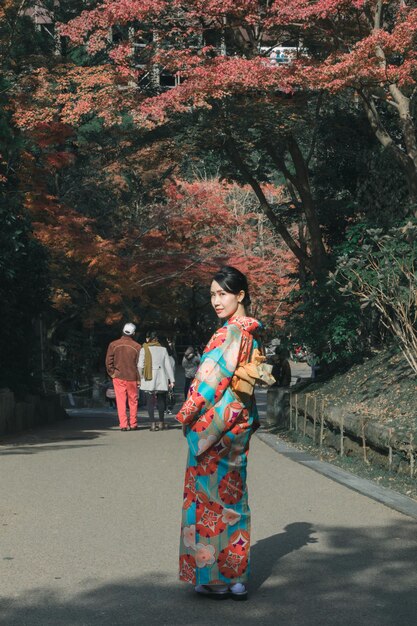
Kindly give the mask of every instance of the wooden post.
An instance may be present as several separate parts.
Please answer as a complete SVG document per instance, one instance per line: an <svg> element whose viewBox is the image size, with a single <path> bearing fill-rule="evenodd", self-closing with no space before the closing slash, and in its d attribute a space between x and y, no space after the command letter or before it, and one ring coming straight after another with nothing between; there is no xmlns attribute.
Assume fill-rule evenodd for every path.
<svg viewBox="0 0 417 626"><path fill-rule="evenodd" d="M317 398L318 397L314 396L313 413L313 442L315 446L316 444L316 430L317 410Z"/></svg>
<svg viewBox="0 0 417 626"><path fill-rule="evenodd" d="M393 457L393 452L391 444L392 438L392 430L390 427L388 430L389 434L388 447L388 455L389 467L389 471L392 471Z"/></svg>
<svg viewBox="0 0 417 626"><path fill-rule="evenodd" d="M362 434L362 439L363 455L363 459L366 464L370 464L369 463L367 456L366 438L365 435L365 420L366 419L362 418L361 426Z"/></svg>
<svg viewBox="0 0 417 626"><path fill-rule="evenodd" d="M321 412L320 429L320 441L319 443L321 449L322 447L324 436L324 411L325 403L323 398L322 401L322 408Z"/></svg>
<svg viewBox="0 0 417 626"><path fill-rule="evenodd" d="M293 429L292 424L293 424L292 419L292 411L293 405L292 398L292 394L290 391L289 398L289 417L290 415L289 423L289 427L291 431Z"/></svg>
<svg viewBox="0 0 417 626"><path fill-rule="evenodd" d="M409 449L410 459L410 477L413 478L414 474L414 467L415 463L413 445L413 437L411 432L409 436L410 441L409 446L410 444L410 451Z"/></svg>
<svg viewBox="0 0 417 626"><path fill-rule="evenodd" d="M307 436L306 435L307 420L308 404L308 396L306 393L305 397L304 412L304 418L303 433L303 437Z"/></svg>
<svg viewBox="0 0 417 626"><path fill-rule="evenodd" d="M295 429L297 433L298 431L298 394L295 394Z"/></svg>
<svg viewBox="0 0 417 626"><path fill-rule="evenodd" d="M344 455L344 415L342 415L341 419L340 438L340 456L343 457Z"/></svg>

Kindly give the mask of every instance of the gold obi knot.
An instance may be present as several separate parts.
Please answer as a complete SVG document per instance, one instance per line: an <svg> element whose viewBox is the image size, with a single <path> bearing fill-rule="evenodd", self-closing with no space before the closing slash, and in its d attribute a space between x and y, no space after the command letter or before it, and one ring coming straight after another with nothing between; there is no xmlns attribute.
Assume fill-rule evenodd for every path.
<svg viewBox="0 0 417 626"><path fill-rule="evenodd" d="M238 367L235 372L231 382L231 387L234 392L251 396L254 391L255 384L272 385L275 381L275 380L271 373L272 370L272 366L265 363L266 358L259 349L255 348L251 357L251 361Z"/></svg>

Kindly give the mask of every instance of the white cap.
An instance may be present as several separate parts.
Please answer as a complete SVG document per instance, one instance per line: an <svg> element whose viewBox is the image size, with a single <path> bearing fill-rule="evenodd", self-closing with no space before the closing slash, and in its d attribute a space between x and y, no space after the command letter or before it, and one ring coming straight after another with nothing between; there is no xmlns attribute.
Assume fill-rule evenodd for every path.
<svg viewBox="0 0 417 626"><path fill-rule="evenodd" d="M136 330L136 326L132 323L126 323L123 328L123 334L130 336L134 334Z"/></svg>

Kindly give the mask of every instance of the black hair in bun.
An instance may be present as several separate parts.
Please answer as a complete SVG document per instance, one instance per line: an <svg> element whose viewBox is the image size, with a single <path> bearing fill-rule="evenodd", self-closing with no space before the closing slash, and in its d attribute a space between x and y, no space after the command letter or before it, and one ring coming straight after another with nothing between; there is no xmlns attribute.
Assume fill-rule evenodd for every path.
<svg viewBox="0 0 417 626"><path fill-rule="evenodd" d="M212 280L216 281L225 291L237 295L243 290L245 294L242 304L246 307L249 306L251 302L249 292L248 282L246 276L236 268L232 266L224 266L214 275Z"/></svg>

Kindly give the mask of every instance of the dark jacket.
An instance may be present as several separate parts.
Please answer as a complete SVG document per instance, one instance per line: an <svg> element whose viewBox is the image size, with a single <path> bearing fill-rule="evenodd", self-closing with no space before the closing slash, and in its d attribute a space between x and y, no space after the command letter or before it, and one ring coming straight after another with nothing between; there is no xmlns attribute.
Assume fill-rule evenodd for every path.
<svg viewBox="0 0 417 626"><path fill-rule="evenodd" d="M195 377L198 367L200 363L200 355L193 353L188 353L186 352L182 361L182 365L184 369L185 373L185 377L192 379Z"/></svg>
<svg viewBox="0 0 417 626"><path fill-rule="evenodd" d="M112 378L116 378L129 381L138 380L138 372L137 368L139 353L141 349L141 345L136 342L130 337L124 335L119 339L111 342L108 348L106 356L106 368L108 375Z"/></svg>
<svg viewBox="0 0 417 626"><path fill-rule="evenodd" d="M276 382L271 386L275 387L289 387L291 383L291 368L288 359L280 359L276 357L272 361L272 375L275 379Z"/></svg>

